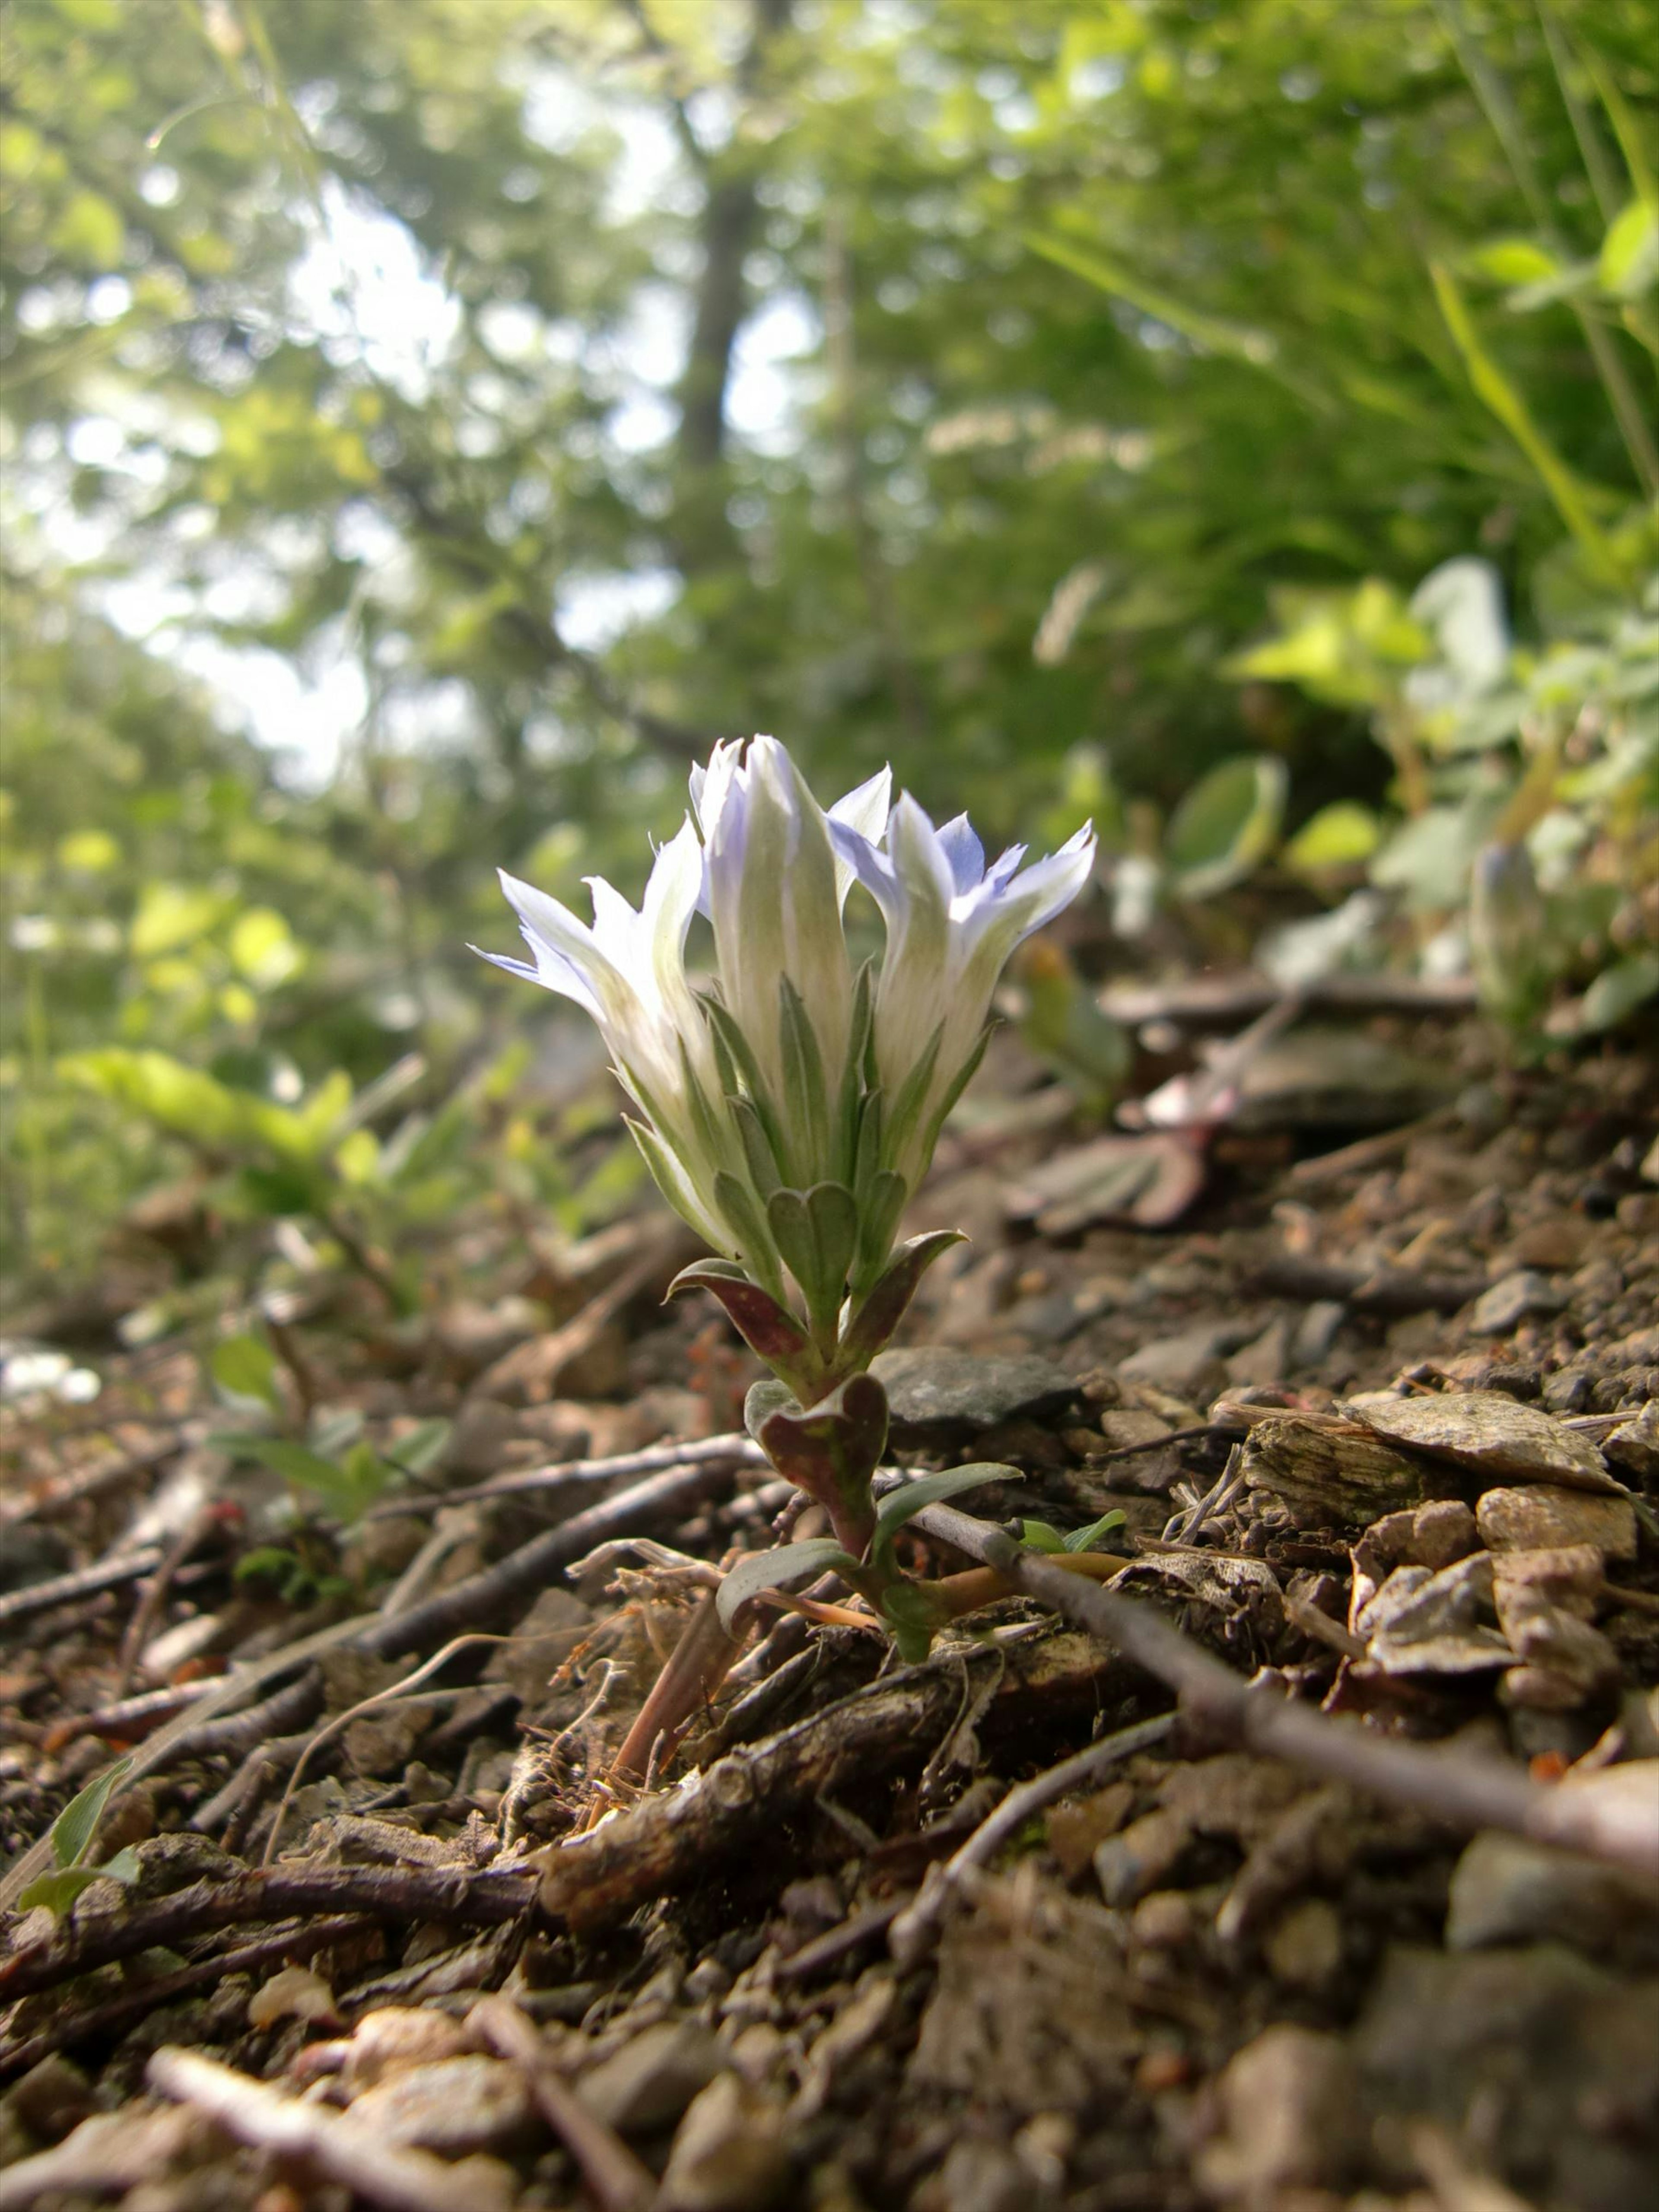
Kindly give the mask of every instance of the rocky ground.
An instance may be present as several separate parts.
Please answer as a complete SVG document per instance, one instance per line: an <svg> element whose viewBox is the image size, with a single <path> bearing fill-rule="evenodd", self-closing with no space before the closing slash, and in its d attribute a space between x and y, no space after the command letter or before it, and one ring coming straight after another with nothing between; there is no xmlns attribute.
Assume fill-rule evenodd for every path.
<svg viewBox="0 0 1659 2212"><path fill-rule="evenodd" d="M605 1778L648 1686L724 1555L767 1545L785 1497L735 1431L747 1359L708 1311L656 1303L684 1251L654 1223L627 1223L411 1332L349 1302L277 1316L281 1408L293 1420L349 1414L382 1460L436 1455L354 1516L294 1521L283 1474L216 1448L200 1337L53 1355L45 1322L27 1356L97 1377L96 1410L34 1390L7 1417L0 1822L14 1864L0 1984L0 2208L556 2207L811 2212L1174 2212L1188 2206L1331 2212L1616 2212L1651 2204L1659 2161L1659 1898L1629 1874L1228 1741L1111 1644L1017 1595L976 1613L910 1669L870 1630L781 1615L646 1791ZM1454 1026L1384 1021L1262 1052L1220 1106L1103 1145L1006 1053L943 1156L918 1225L965 1225L886 1369L902 1465L1005 1461L1010 1480L964 1502L988 1522L1037 1518L1064 1532L1121 1510L1116 1580L1236 1671L1391 1742L1442 1741L1597 1807L1659 1808L1659 1091L1636 1055L1514 1076ZM131 1754L87 1856L125 1870L29 1903L52 1823L118 1750ZM1007 1796L1093 1746L1069 1790Z"/></svg>

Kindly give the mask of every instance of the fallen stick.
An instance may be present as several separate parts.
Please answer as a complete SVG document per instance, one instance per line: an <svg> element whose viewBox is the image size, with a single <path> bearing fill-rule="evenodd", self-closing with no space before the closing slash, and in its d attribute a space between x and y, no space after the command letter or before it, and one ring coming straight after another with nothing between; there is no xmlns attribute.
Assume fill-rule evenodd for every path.
<svg viewBox="0 0 1659 2212"><path fill-rule="evenodd" d="M0 1531L27 1521L60 1514L121 1483L146 1473L179 1455L186 1447L186 1437L180 1433L155 1444L126 1453L86 1469L53 1478L18 1497L0 1500Z"/></svg>
<svg viewBox="0 0 1659 2212"><path fill-rule="evenodd" d="M0 1595L0 1629L39 1611L112 1589L154 1572L161 1565L164 1556L161 1547L150 1546Z"/></svg>
<svg viewBox="0 0 1659 2212"><path fill-rule="evenodd" d="M92 1919L59 1923L49 1936L0 1959L0 2005L53 1986L71 1977L155 1947L173 1948L197 1936L235 1925L347 1912L379 1918L452 1920L471 1926L499 1925L529 1909L536 1899L537 1877L528 1871L398 1866L287 1869L202 1881L165 1897Z"/></svg>
<svg viewBox="0 0 1659 2212"><path fill-rule="evenodd" d="M688 1465L679 1464L605 1499L527 1542L497 1562L402 1613L378 1621L353 1640L356 1646L380 1657L397 1656L467 1630L479 1620L499 1616L501 1607L548 1586L564 1568L601 1542L635 1533L702 1503L714 1481L732 1466L731 1461Z"/></svg>
<svg viewBox="0 0 1659 2212"><path fill-rule="evenodd" d="M390 2212L454 2212L459 2202L482 2212L507 2212L509 2179L476 2166L461 2179L453 2165L426 2151L395 2143L346 2113L287 2095L255 2078L178 2046L164 2045L153 2053L146 2069L146 2081L155 2091L206 2113L240 2142L306 2160L319 2174Z"/></svg>
<svg viewBox="0 0 1659 2212"><path fill-rule="evenodd" d="M1650 1879L1659 1878L1659 1800L1644 1807L1571 1785L1540 1785L1521 1769L1463 1752L1453 1753L1379 1735L1252 1684L1215 1659L1147 1604L1056 1569L1054 1563L1018 1545L992 1526L946 1505L922 1508L910 1524L994 1568L1023 1591L1115 1648L1176 1692L1183 1711L1218 1735L1467 1829L1494 1828L1577 1851Z"/></svg>
<svg viewBox="0 0 1659 2212"><path fill-rule="evenodd" d="M177 1995L271 1962L301 1958L359 1932L368 1924L362 1915L338 1915L289 1926L246 1944L225 1949L159 1976L79 2013L70 2012L30 2038L0 2046L0 2078L27 2071L42 2058L78 2045L149 2013Z"/></svg>
<svg viewBox="0 0 1659 2212"><path fill-rule="evenodd" d="M1111 1018L1130 1028L1159 1019L1190 1028L1220 1027L1250 1019L1282 997L1282 988L1263 976L1247 971L1232 976L1186 978L1167 985L1121 984L1109 987L1099 994L1099 1006ZM1462 1014L1475 1003L1474 986L1468 979L1332 974L1297 987L1310 1010L1364 1013L1395 1012L1406 1014Z"/></svg>
<svg viewBox="0 0 1659 2212"><path fill-rule="evenodd" d="M863 1783L911 1759L954 1727L964 1706L964 1673L978 1687L996 1669L996 1709L1103 1697L1102 1663L1080 1639L1064 1638L1008 1646L980 1646L939 1662L900 1669L758 1742L734 1749L676 1785L609 1814L585 1834L553 1844L539 1855L542 1909L580 1932L612 1923L645 1901L705 1877L711 1864L775 1834L781 1821L850 1780Z"/></svg>
<svg viewBox="0 0 1659 2212"><path fill-rule="evenodd" d="M492 1994L474 2005L465 2021L468 2031L519 2068L544 2120L570 2153L602 2212L644 2212L657 2194L654 2176L611 2130L592 2113L562 2075L532 2021L507 1997Z"/></svg>
<svg viewBox="0 0 1659 2212"><path fill-rule="evenodd" d="M548 1464L495 1477L468 1487L398 1498L371 1508L365 1520L408 1516L422 1510L557 1490L607 1480L688 1468L768 1464L759 1446L743 1432L731 1432L712 1437L643 1448L632 1453Z"/></svg>
<svg viewBox="0 0 1659 2212"><path fill-rule="evenodd" d="M1399 1318L1425 1310L1454 1311L1481 1295L1490 1285L1486 1274L1429 1274L1382 1266L1367 1268L1316 1262L1284 1255L1267 1260L1247 1275L1246 1288L1261 1294L1307 1301L1338 1300L1358 1311Z"/></svg>

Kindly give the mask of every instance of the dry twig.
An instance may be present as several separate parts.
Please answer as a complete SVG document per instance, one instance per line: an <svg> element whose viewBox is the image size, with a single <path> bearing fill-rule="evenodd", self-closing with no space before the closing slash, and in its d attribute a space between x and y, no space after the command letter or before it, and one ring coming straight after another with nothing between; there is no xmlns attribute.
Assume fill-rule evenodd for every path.
<svg viewBox="0 0 1659 2212"><path fill-rule="evenodd" d="M392 2142L344 2112L291 2097L216 2061L171 2045L153 2053L145 2073L149 2085L161 2094L204 2112L241 2143L305 2159L320 2174L389 2212L453 2212L460 2200L481 2212L507 2211L507 2181L477 2168L466 2175L464 2198L459 2195L455 2167L428 2152Z"/></svg>
<svg viewBox="0 0 1659 2212"><path fill-rule="evenodd" d="M187 1991L270 1963L300 1959L362 1930L368 1923L360 1915L339 1915L290 1925L246 1944L218 1951L169 1972L150 1978L114 1997L80 2012L68 2012L47 2028L14 2044L0 2045L0 2077L25 2072L44 2057L107 2033Z"/></svg>
<svg viewBox="0 0 1659 2212"><path fill-rule="evenodd" d="M1115 1732L1010 1791L949 1858L929 1868L921 1892L893 1921L889 1936L890 1948L901 1965L909 1965L922 1954L954 1891L965 1877L985 1865L1030 1818L1072 1790L1085 1787L1109 1766L1167 1738L1176 1724L1178 1714L1165 1714Z"/></svg>
<svg viewBox="0 0 1659 2212"><path fill-rule="evenodd" d="M1496 1828L1581 1852L1649 1878L1659 1876L1659 1804L1644 1809L1576 1788L1540 1785L1520 1769L1462 1753L1454 1754L1371 1732L1252 1684L1215 1659L1146 1604L1063 1571L987 1524L947 1506L931 1506L916 1514L913 1525L993 1567L1022 1590L1116 1648L1176 1692L1184 1710L1218 1735L1467 1829Z"/></svg>
<svg viewBox="0 0 1659 2212"><path fill-rule="evenodd" d="M198 1936L229 1926L346 1912L380 1918L453 1920L471 1926L496 1925L513 1919L536 1902L537 1877L525 1870L399 1865L284 1868L198 1882L167 1896L95 1918L59 1923L50 1936L0 1960L0 2005L48 1988L82 1972L155 1947L175 1948Z"/></svg>
<svg viewBox="0 0 1659 2212"><path fill-rule="evenodd" d="M467 2029L520 2069L543 2116L580 2166L585 2182L603 2212L643 2212L656 2194L655 2179L614 2132L592 2113L565 2081L532 2021L507 1997L496 1994L482 1999L467 2015Z"/></svg>

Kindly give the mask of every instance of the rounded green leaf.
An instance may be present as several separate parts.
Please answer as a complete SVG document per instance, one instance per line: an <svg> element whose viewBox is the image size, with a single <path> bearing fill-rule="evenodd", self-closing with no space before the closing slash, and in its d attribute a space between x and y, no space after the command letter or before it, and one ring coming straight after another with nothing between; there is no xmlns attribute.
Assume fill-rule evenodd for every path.
<svg viewBox="0 0 1659 2212"><path fill-rule="evenodd" d="M1287 793L1289 777L1284 763L1272 755L1241 756L1219 764L1187 793L1171 820L1165 840L1165 859L1177 894L1193 900L1210 896L1245 878L1267 854L1278 837Z"/></svg>
<svg viewBox="0 0 1659 2212"><path fill-rule="evenodd" d="M1287 845L1284 856L1286 866L1298 876L1310 877L1364 865L1376 850L1382 838L1382 824L1372 811L1356 801L1334 801L1310 817Z"/></svg>
<svg viewBox="0 0 1659 2212"><path fill-rule="evenodd" d="M1644 951L1617 962L1597 975L1585 994L1579 1024L1581 1033L1598 1033L1618 1027L1628 1016L1659 992L1659 956Z"/></svg>
<svg viewBox="0 0 1659 2212"><path fill-rule="evenodd" d="M252 1334L240 1334L223 1340L215 1347L209 1361L213 1381L221 1389L234 1397L260 1401L274 1411L279 1410L281 1402L276 1382L276 1362L270 1346Z"/></svg>

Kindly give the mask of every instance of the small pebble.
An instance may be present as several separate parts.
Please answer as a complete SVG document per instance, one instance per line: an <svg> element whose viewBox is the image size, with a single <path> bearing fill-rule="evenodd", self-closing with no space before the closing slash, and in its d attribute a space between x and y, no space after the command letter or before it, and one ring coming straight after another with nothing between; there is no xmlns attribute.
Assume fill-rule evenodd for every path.
<svg viewBox="0 0 1659 2212"><path fill-rule="evenodd" d="M1469 1327L1473 1333L1487 1335L1504 1335L1512 1332L1524 1320L1534 1316L1552 1316L1563 1310L1568 1303L1568 1294L1553 1285L1548 1278L1534 1269L1520 1269L1494 1284L1475 1301L1470 1314Z"/></svg>

